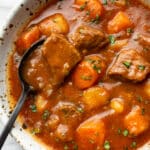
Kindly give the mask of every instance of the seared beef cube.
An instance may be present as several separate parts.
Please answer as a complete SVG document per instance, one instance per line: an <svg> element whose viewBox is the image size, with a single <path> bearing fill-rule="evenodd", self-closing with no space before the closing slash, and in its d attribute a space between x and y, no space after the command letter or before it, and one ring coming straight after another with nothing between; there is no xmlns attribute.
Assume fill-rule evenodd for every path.
<svg viewBox="0 0 150 150"><path fill-rule="evenodd" d="M61 83L64 79L65 76L68 75L69 71L79 62L81 58L79 53L75 48L75 47L68 42L64 36L59 34L55 34L53 33L45 42L43 46L42 47L43 56L45 57L47 61L49 66L49 70L51 71L51 81L52 85L57 85Z"/></svg>
<svg viewBox="0 0 150 150"><path fill-rule="evenodd" d="M64 124L68 124L73 127L76 127L78 122L82 119L81 118L82 112L78 110L81 110L82 108L78 106L77 107L74 103L68 102L62 102L60 101L52 110L53 114L55 114L59 116L60 118L60 122Z"/></svg>
<svg viewBox="0 0 150 150"><path fill-rule="evenodd" d="M83 26L79 26L74 33L70 36L71 40L71 41L76 48L79 49L89 49L97 47L101 47L107 43L108 43L108 41L105 36L104 33L99 30L97 30L97 29L82 25Z"/></svg>
<svg viewBox="0 0 150 150"><path fill-rule="evenodd" d="M122 77L126 79L136 81L134 82L142 81L150 71L150 64L135 50L122 50L119 54L115 59L111 65L111 66L108 71L108 74L113 76Z"/></svg>
<svg viewBox="0 0 150 150"><path fill-rule="evenodd" d="M139 38L139 43L145 47L149 47L150 45L150 36L142 35L140 35Z"/></svg>

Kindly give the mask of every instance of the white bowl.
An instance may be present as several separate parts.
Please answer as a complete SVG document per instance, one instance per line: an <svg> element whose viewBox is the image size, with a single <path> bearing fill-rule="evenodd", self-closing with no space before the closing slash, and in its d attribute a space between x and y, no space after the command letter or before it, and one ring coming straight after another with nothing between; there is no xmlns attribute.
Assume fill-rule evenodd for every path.
<svg viewBox="0 0 150 150"><path fill-rule="evenodd" d="M0 119L5 125L9 118L9 111L10 111L6 95L7 91L6 80L6 72L7 58L10 51L14 48L13 44L17 36L17 34L21 28L25 25L26 25L29 20L35 15L40 8L44 7L49 0L23 0L17 4L16 5L16 6L11 12L8 18L6 19L5 24L1 30L0 31ZM49 149L45 147L44 147L39 143L37 141L33 140L33 138L22 129L18 123L15 123L15 127L13 128L11 132L13 136L23 147L24 149L29 150L36 150ZM145 147L140 148L140 150L150 150L150 143L143 146ZM150 7L150 0L146 0L145 1ZM143 1L144 1L144 0L140 0Z"/></svg>

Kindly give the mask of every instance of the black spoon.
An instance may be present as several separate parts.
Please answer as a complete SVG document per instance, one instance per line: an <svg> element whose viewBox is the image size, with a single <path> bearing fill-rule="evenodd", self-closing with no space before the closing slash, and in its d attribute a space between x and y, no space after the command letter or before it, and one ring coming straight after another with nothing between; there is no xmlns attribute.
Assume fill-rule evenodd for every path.
<svg viewBox="0 0 150 150"><path fill-rule="evenodd" d="M44 43L45 39L46 38L41 38L41 39L32 45L23 56L21 61L19 65L18 72L19 77L21 84L22 88L22 92L20 97L14 109L12 114L4 128L0 136L0 149L1 149L8 135L11 130L14 123L23 105L30 91L32 90L31 87L26 81L23 76L23 69L24 63L29 56L30 56L32 52L38 48L38 47Z"/></svg>

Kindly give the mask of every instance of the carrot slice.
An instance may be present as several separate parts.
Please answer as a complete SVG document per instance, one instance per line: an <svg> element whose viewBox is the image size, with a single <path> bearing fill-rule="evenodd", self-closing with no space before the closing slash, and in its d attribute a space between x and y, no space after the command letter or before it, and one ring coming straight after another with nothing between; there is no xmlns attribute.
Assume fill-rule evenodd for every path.
<svg viewBox="0 0 150 150"><path fill-rule="evenodd" d="M33 26L32 26L26 30L26 31L22 33L20 37L17 41L16 43L17 47L17 52L22 55L25 51L26 50L36 41L39 39L41 34L40 35L40 31L37 25Z"/></svg>
<svg viewBox="0 0 150 150"><path fill-rule="evenodd" d="M108 22L108 24L107 28L109 33L116 33L127 28L132 26L132 23L129 18L124 12L120 11L121 12L118 12L112 20Z"/></svg>
<svg viewBox="0 0 150 150"><path fill-rule="evenodd" d="M99 56L95 55L91 55L87 57L85 57L85 58L76 68L73 74L73 82L77 88L78 87L80 89L84 89L89 87L93 85L99 78L103 76L105 69L105 64L104 62Z"/></svg>

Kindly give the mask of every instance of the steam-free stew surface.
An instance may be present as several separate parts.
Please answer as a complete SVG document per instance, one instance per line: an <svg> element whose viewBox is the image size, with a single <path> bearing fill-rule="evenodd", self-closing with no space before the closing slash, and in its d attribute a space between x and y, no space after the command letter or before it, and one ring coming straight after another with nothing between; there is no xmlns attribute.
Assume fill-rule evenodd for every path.
<svg viewBox="0 0 150 150"><path fill-rule="evenodd" d="M150 81L149 77L150 67L150 20L150 10L144 6L137 0L102 0L61 0L57 1L53 1L35 17L18 37L16 44L16 48L10 56L8 67L8 79L11 102L17 102L21 92L21 88L17 73L18 73L18 65L25 51L35 42L43 36L47 36L44 44L31 54L23 67L24 77L34 90L28 97L20 114L22 127L34 136L38 138L48 146L58 150L128 150L137 149L146 143L150 140Z"/></svg>

